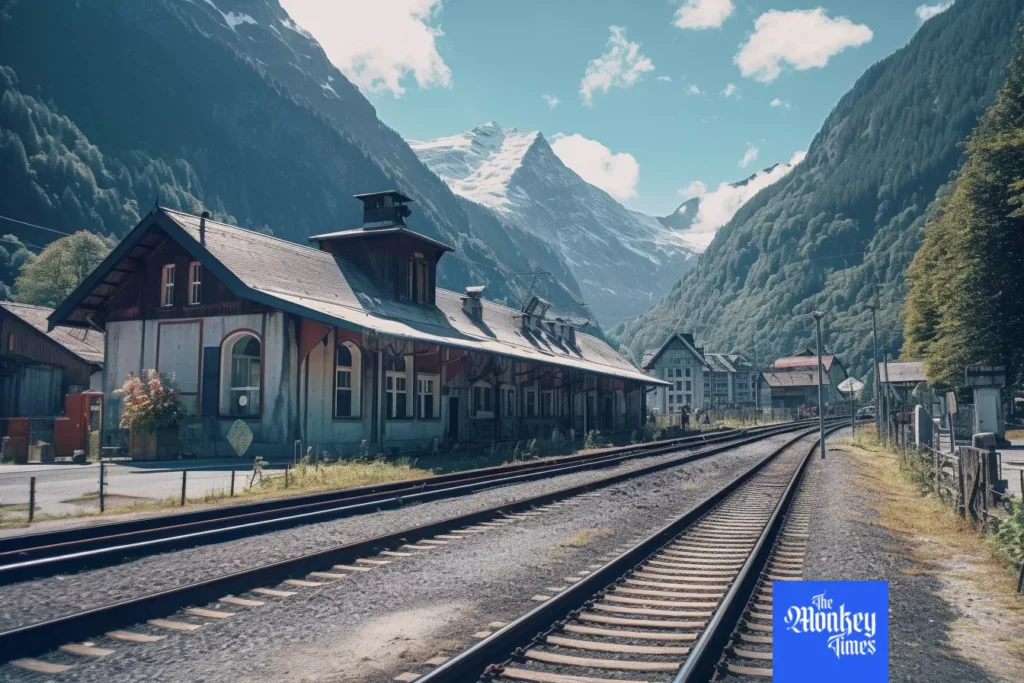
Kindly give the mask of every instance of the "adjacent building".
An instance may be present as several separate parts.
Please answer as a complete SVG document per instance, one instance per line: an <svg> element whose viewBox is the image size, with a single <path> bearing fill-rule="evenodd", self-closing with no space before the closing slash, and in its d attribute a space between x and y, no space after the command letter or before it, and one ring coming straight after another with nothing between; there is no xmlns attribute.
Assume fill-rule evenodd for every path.
<svg viewBox="0 0 1024 683"><path fill-rule="evenodd" d="M118 431L119 401L112 393L130 373L151 368L174 375L199 437L194 452L226 454L226 433L239 419L249 426L255 439L249 454L289 453L295 439L350 455L366 440L374 452L433 448L434 444L485 443L549 435L554 430L619 432L643 426L647 388L669 384L644 374L601 340L578 331L569 321L551 317L549 304L535 297L518 310L485 299L483 285L456 292L437 287L437 264L452 247L406 227L410 200L395 191L357 196L364 204L364 222L359 228L311 236L311 248L198 216L156 207L50 317L50 325L105 330L105 443Z"/></svg>
<svg viewBox="0 0 1024 683"><path fill-rule="evenodd" d="M37 306L4 301L0 305L0 396L0 418L21 417L51 417L64 414L65 396L100 387L102 379L104 335L94 330L59 326L50 329L48 319L53 309Z"/></svg>
<svg viewBox="0 0 1024 683"><path fill-rule="evenodd" d="M791 356L777 359L768 370L761 375L759 393L762 407L778 409L799 409L818 405L818 386L817 357L815 352L809 349L805 349ZM826 406L834 406L845 400L835 387L848 376L837 356L828 354L821 357L823 399Z"/></svg>
<svg viewBox="0 0 1024 683"><path fill-rule="evenodd" d="M704 355L703 348L695 346L692 334L686 333L676 333L669 337L659 349L645 352L641 366L649 376L663 381L665 383L652 386L649 395L649 407L663 415L681 412L684 407L690 410L703 407L705 403L705 375L712 370Z"/></svg>
<svg viewBox="0 0 1024 683"><path fill-rule="evenodd" d="M752 407L756 404L755 397L757 375L753 365L740 354L705 353L704 356L712 370L704 374L704 408L725 408Z"/></svg>

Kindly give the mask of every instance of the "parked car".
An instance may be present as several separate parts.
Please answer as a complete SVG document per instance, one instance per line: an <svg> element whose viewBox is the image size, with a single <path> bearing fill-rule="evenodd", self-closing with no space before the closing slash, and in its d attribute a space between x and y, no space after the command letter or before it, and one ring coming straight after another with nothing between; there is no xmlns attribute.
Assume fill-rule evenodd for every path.
<svg viewBox="0 0 1024 683"><path fill-rule="evenodd" d="M874 407L869 406L858 409L857 414L858 418L866 419L875 417L875 412Z"/></svg>

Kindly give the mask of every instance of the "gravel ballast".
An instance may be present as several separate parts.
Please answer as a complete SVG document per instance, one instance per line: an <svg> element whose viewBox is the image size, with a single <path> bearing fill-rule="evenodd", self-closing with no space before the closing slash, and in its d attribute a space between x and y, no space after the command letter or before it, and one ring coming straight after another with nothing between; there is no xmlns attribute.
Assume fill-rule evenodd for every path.
<svg viewBox="0 0 1024 683"><path fill-rule="evenodd" d="M890 681L969 681L976 683L995 680L985 670L957 656L951 647L947 635L949 625L960 616L936 594L940 590L939 578L930 574L911 575L900 571L912 566L900 553L904 543L877 523L878 515L855 484L856 465L840 450L828 448L826 461L816 460L811 466L816 472L817 498L820 502L811 518L804 576L805 580L887 580L889 584L890 614ZM847 429L837 436L850 435Z"/></svg>
<svg viewBox="0 0 1024 683"><path fill-rule="evenodd" d="M470 645L472 635L494 621L510 621L533 607L532 595L552 593L548 588L565 585L565 579L598 563L615 549L664 525L668 517L676 517L794 436L781 435L699 461L633 479L599 491L599 495L576 497L564 506L407 558L386 558L393 562L317 588L290 588L298 593L288 599L260 598L269 604L252 608L224 606L236 615L190 633L173 633L162 641L138 647L116 642L116 653L91 662L54 652L45 659L76 664L61 680L88 681L292 681L385 681L442 651L453 652ZM471 496L319 524L139 560L70 577L45 579L0 589L4 623L24 623L26 613L36 620L141 594L475 510L604 477L615 471L606 469L486 491ZM16 681L30 676L5 665L0 674ZM619 469L635 469L656 461L652 458L631 462ZM98 646L113 642L99 637ZM794 448L806 448L806 439Z"/></svg>

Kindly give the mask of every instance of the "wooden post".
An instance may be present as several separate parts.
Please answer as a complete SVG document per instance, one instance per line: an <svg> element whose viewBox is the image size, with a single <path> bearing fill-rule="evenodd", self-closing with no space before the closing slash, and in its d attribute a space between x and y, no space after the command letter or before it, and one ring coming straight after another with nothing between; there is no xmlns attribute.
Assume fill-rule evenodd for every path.
<svg viewBox="0 0 1024 683"><path fill-rule="evenodd" d="M233 468L231 471L230 494L229 494L232 498L235 494L235 486L236 472Z"/></svg>
<svg viewBox="0 0 1024 683"><path fill-rule="evenodd" d="M101 462L100 461L99 483L99 509L102 514L105 509L105 463Z"/></svg>
<svg viewBox="0 0 1024 683"><path fill-rule="evenodd" d="M182 470L182 481L181 494L180 505L184 506L186 502L187 471L188 470Z"/></svg>
<svg viewBox="0 0 1024 683"><path fill-rule="evenodd" d="M285 488L289 488L289 476L290 466L286 464L285 469Z"/></svg>
<svg viewBox="0 0 1024 683"><path fill-rule="evenodd" d="M962 519L966 519L966 495L963 478L963 465L961 456L956 458L957 466L957 481L959 500L959 512Z"/></svg>
<svg viewBox="0 0 1024 683"><path fill-rule="evenodd" d="M30 479L29 500L28 507L28 522L31 523L34 517L35 497L36 489L36 477L32 476Z"/></svg>

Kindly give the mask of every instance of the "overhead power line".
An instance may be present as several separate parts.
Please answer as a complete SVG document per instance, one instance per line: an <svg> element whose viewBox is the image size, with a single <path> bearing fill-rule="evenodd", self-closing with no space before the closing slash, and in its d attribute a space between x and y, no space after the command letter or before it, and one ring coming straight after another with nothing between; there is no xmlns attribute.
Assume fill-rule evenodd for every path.
<svg viewBox="0 0 1024 683"><path fill-rule="evenodd" d="M0 219L29 227L38 229L57 234L67 236L71 234L54 229L23 221L6 216L0 215Z"/></svg>

